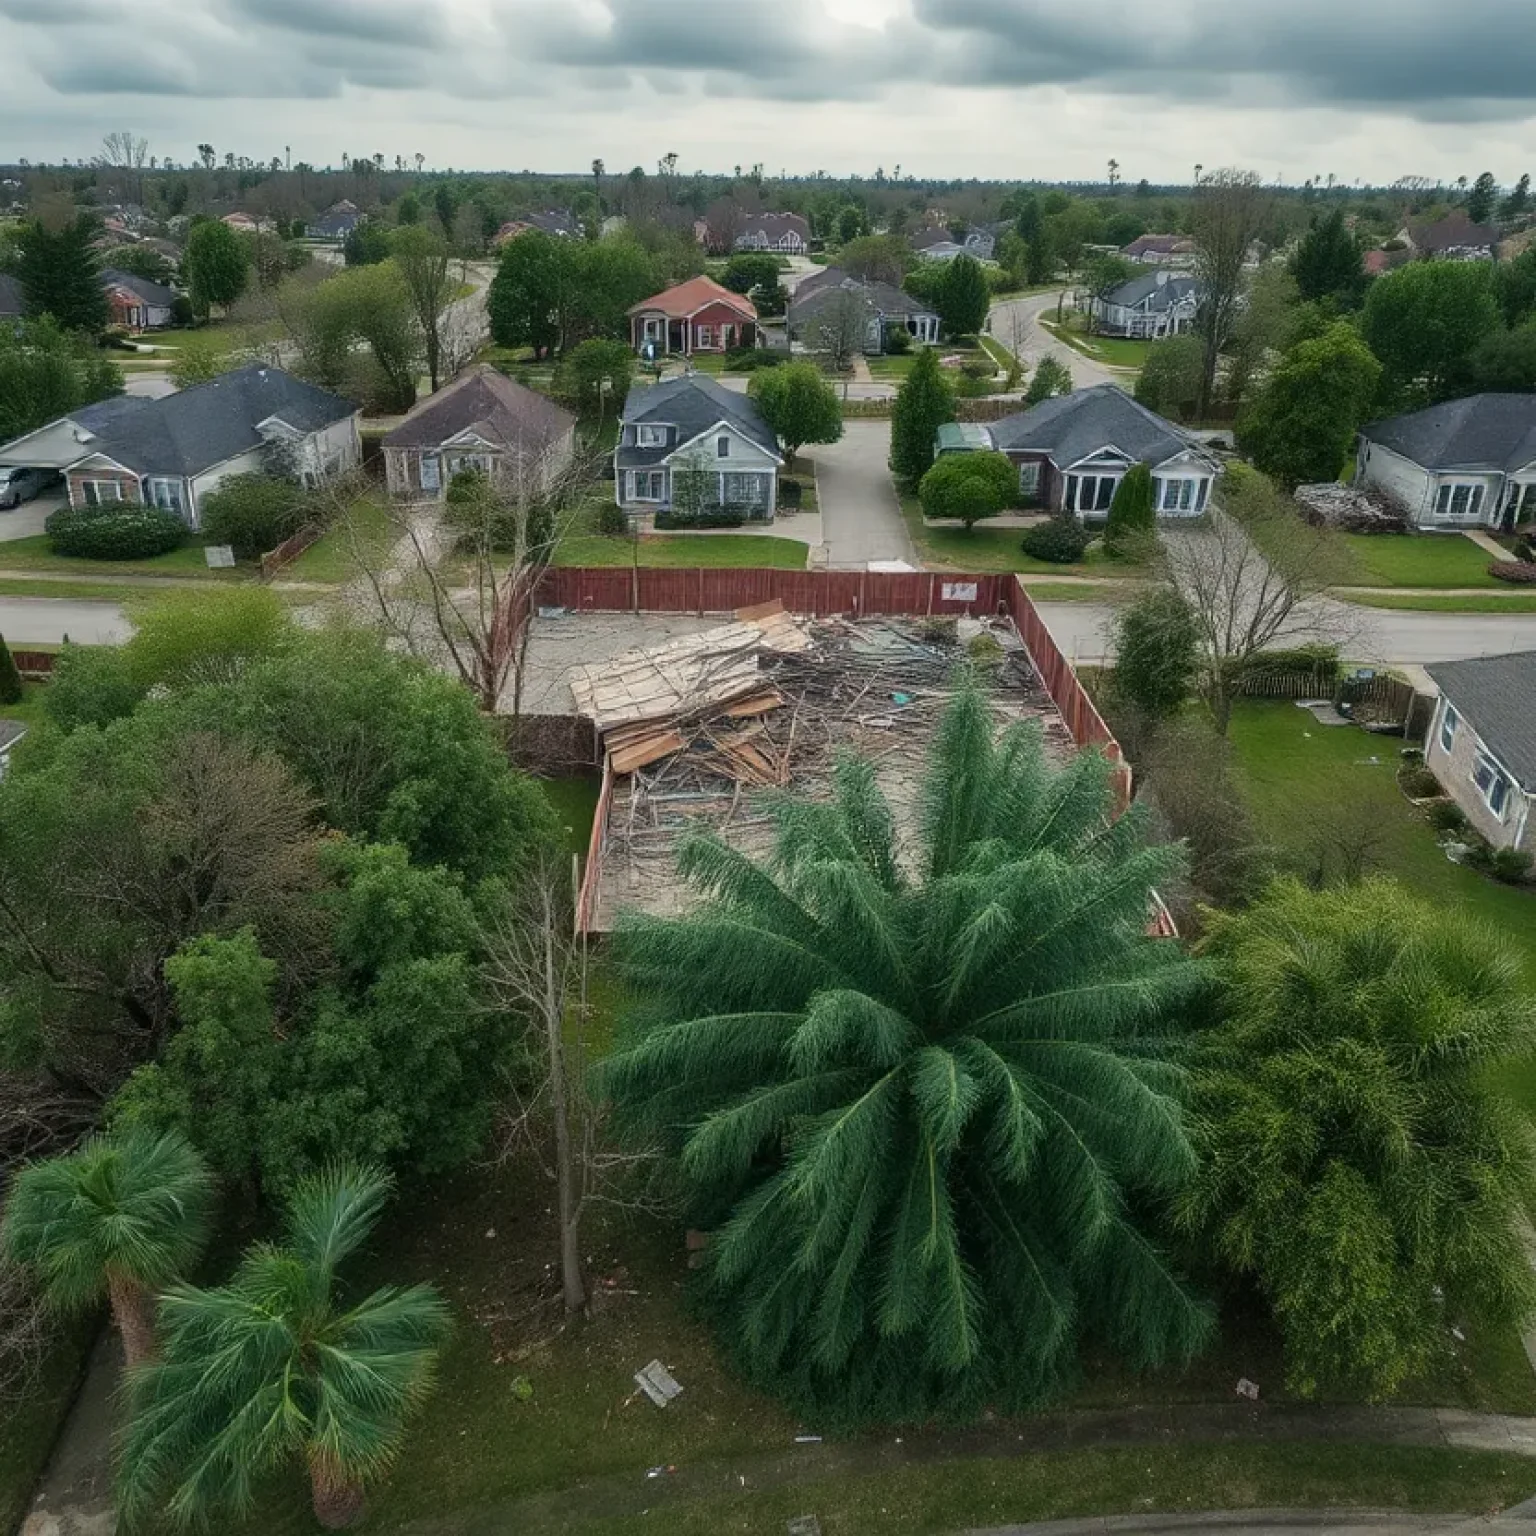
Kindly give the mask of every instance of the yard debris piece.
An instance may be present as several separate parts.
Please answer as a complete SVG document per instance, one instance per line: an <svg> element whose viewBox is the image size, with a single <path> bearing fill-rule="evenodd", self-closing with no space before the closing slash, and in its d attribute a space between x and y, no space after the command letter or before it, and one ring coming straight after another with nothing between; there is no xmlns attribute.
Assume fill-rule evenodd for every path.
<svg viewBox="0 0 1536 1536"><path fill-rule="evenodd" d="M794 1436L794 1443L799 1444L822 1443L823 1437L818 1434L812 1434L805 1433Z"/></svg>
<svg viewBox="0 0 1536 1536"><path fill-rule="evenodd" d="M821 1536L821 1528L818 1517L812 1514L792 1518L786 1523L787 1536Z"/></svg>
<svg viewBox="0 0 1536 1536"><path fill-rule="evenodd" d="M1407 519L1403 511L1380 488L1324 482L1299 485L1293 494L1304 520L1317 526L1329 526L1348 532L1374 533L1403 532L1407 531Z"/></svg>
<svg viewBox="0 0 1536 1536"><path fill-rule="evenodd" d="M958 669L968 662L956 623L946 617L789 618L777 603L739 611L734 622L570 670L577 707L597 724L615 783L605 829L594 927L601 931L624 905L662 914L679 912L690 895L676 873L678 839L695 830L711 830L748 856L759 857L770 848L774 823L763 793L784 788L814 799L829 799L836 757L847 749L869 758L901 827L915 827L924 760L940 719L960 684ZM994 641L990 663L977 669L998 726L1021 719L1039 720L1050 754L1067 757L1075 748L1011 621L985 617L972 632Z"/></svg>
<svg viewBox="0 0 1536 1536"><path fill-rule="evenodd" d="M655 1479L665 1475L670 1475L675 1473L677 1469L675 1464L664 1464L650 1467L645 1474L647 1479Z"/></svg>
<svg viewBox="0 0 1536 1536"><path fill-rule="evenodd" d="M1257 1401L1260 1395L1259 1384L1243 1376L1236 1384L1236 1393L1250 1400Z"/></svg>
<svg viewBox="0 0 1536 1536"><path fill-rule="evenodd" d="M652 1361L635 1373L633 1378L639 1387L656 1406L663 1408L681 1393L682 1388L658 1358Z"/></svg>

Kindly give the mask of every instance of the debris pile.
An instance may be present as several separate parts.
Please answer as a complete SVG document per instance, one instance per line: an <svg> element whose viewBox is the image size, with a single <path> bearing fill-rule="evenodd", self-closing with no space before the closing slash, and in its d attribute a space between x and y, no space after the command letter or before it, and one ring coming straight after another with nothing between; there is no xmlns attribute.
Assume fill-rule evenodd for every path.
<svg viewBox="0 0 1536 1536"><path fill-rule="evenodd" d="M695 828L710 828L743 852L759 857L772 843L771 811L760 792L787 789L814 798L829 796L836 755L850 749L869 759L900 827L914 820L926 753L943 712L959 685L958 668L969 659L984 680L998 726L1023 718L1040 719L1051 750L1067 756L1073 745L1010 621L958 618L796 619L773 604L741 611L732 623L570 671L575 707L598 727L614 782L604 841L595 927L607 928L622 905L665 914L681 910L687 898L674 861L679 836Z"/></svg>
<svg viewBox="0 0 1536 1536"><path fill-rule="evenodd" d="M1299 485L1293 493L1303 519L1316 526L1330 526L1346 532L1371 533L1404 532L1408 525L1404 512L1386 493L1374 486L1348 486L1332 482Z"/></svg>

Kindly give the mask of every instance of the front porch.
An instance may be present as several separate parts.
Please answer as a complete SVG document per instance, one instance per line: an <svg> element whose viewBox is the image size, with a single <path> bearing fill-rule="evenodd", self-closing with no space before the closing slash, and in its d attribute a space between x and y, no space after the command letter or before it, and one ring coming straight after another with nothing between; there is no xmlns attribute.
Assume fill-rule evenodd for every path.
<svg viewBox="0 0 1536 1536"><path fill-rule="evenodd" d="M680 475L666 466L638 469L621 469L616 477L615 496L617 504L632 516L660 513L676 525L692 520L736 514L745 522L772 522L777 500L777 471L685 471Z"/></svg>
<svg viewBox="0 0 1536 1536"><path fill-rule="evenodd" d="M633 344L636 351L662 358L674 355L688 357L696 353L715 354L756 347L758 343L757 326L747 321L715 323L700 322L690 318L681 319L658 314L641 314L634 319Z"/></svg>

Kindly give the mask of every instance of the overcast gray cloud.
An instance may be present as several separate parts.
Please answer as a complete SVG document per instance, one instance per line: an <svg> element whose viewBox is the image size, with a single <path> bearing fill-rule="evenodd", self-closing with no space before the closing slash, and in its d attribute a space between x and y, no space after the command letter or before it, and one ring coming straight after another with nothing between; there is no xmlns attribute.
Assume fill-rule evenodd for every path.
<svg viewBox="0 0 1536 1536"><path fill-rule="evenodd" d="M1516 0L1168 0L1140 7L1121 0L504 0L137 0L134 33L154 45L125 42L119 15L102 0L0 0L0 56L16 61L0 104L0 157L86 155L106 128L132 127L178 143L178 158L211 133L257 157L309 133L328 144L409 140L441 165L579 168L594 153L628 165L676 148L690 168L765 160L805 169L866 169L899 161L932 174L1097 175L1108 153L1155 180L1184 174L1194 159L1241 162L1298 178L1327 161L1345 179L1466 173L1487 164L1512 181L1531 140L1536 33Z"/></svg>

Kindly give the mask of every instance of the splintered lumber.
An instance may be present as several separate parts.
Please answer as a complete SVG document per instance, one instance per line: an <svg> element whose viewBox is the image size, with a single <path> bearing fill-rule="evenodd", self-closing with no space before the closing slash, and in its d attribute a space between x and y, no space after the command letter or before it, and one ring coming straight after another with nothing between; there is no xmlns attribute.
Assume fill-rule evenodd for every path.
<svg viewBox="0 0 1536 1536"><path fill-rule="evenodd" d="M766 602L737 609L733 616L739 621L750 622L773 618L786 612L782 599L773 599Z"/></svg>
<svg viewBox="0 0 1536 1536"><path fill-rule="evenodd" d="M637 736L623 746L616 748L609 742L609 758L614 772L626 774L683 749L688 744L683 735L675 729L668 728L646 732Z"/></svg>
<svg viewBox="0 0 1536 1536"><path fill-rule="evenodd" d="M785 701L782 695L776 690L771 690L765 693L758 694L727 706L724 711L725 715L734 719L747 718L763 714L783 706Z"/></svg>

